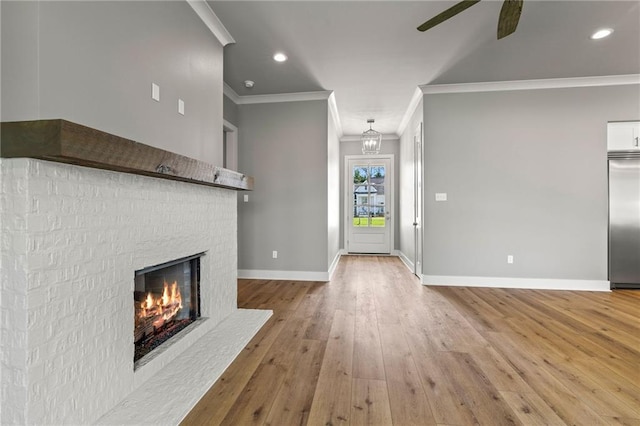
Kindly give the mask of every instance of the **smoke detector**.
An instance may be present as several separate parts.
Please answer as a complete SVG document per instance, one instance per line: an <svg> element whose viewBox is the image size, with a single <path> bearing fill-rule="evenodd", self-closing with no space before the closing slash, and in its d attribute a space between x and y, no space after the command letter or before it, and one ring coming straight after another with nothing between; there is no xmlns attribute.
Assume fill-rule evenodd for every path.
<svg viewBox="0 0 640 426"><path fill-rule="evenodd" d="M249 89L253 88L255 83L254 81L250 80L245 80L244 82L244 86Z"/></svg>

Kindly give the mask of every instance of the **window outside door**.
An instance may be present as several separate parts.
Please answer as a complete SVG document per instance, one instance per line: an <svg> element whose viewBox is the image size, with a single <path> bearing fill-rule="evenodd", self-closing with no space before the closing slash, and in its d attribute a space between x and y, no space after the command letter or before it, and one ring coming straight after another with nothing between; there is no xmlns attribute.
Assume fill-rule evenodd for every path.
<svg viewBox="0 0 640 426"><path fill-rule="evenodd" d="M347 158L346 174L347 178L346 193L349 200L346 204L348 209L346 229L348 229L347 238L347 252L354 253L391 254L391 216L393 203L391 166L392 162L390 157L360 158Z"/></svg>

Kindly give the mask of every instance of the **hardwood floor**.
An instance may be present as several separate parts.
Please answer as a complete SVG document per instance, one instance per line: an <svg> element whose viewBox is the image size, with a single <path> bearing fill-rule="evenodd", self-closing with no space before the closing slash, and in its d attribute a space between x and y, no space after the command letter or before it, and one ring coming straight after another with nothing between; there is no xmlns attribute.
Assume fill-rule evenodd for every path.
<svg viewBox="0 0 640 426"><path fill-rule="evenodd" d="M247 280L238 282L238 301L241 308L273 309L274 315L185 419L183 425L475 425L640 425L640 291L627 290L608 293L439 287L423 287L396 257L344 256L330 283Z"/></svg>

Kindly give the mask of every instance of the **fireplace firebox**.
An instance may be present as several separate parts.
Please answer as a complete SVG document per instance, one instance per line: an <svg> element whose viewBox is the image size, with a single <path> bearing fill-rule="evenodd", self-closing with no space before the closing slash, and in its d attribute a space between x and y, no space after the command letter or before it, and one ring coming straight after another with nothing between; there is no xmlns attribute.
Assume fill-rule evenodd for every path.
<svg viewBox="0 0 640 426"><path fill-rule="evenodd" d="M135 308L134 337L135 346L134 363L136 363L200 317L200 259L205 253L198 254L140 270L135 272L134 304Z"/></svg>

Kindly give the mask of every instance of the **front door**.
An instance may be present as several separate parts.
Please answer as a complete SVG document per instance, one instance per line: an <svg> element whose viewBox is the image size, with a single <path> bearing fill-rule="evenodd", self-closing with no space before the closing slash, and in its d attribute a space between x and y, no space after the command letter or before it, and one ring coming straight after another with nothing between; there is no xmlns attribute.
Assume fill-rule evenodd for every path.
<svg viewBox="0 0 640 426"><path fill-rule="evenodd" d="M392 183L391 157L386 156L375 157L347 158L347 187L348 209L346 229L348 229L347 238L347 251L353 253L391 254L392 223L391 225L393 200Z"/></svg>

